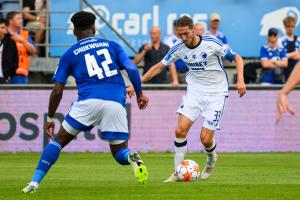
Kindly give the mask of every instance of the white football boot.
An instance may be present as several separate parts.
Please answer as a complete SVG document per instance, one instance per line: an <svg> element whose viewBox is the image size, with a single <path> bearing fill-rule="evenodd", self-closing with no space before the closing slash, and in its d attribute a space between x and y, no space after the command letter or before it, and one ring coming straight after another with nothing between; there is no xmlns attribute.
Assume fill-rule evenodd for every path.
<svg viewBox="0 0 300 200"><path fill-rule="evenodd" d="M206 165L202 171L200 178L203 180L207 180L211 175L214 168L216 164L217 158L217 154L215 153L213 154L208 154L207 159L207 161Z"/></svg>
<svg viewBox="0 0 300 200"><path fill-rule="evenodd" d="M178 181L178 177L176 173L172 173L170 177L164 181L165 183L170 182L177 182Z"/></svg>

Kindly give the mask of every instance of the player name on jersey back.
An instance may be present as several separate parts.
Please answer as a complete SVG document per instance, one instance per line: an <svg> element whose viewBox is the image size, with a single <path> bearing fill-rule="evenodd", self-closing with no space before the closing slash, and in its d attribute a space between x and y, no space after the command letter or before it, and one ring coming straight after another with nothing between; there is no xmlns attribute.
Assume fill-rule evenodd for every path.
<svg viewBox="0 0 300 200"><path fill-rule="evenodd" d="M95 42L97 43L93 43L82 46L78 48L73 51L74 55L79 55L77 54L82 53L88 50L97 48L102 47L109 47L109 46L108 42ZM95 40L94 38L93 40Z"/></svg>

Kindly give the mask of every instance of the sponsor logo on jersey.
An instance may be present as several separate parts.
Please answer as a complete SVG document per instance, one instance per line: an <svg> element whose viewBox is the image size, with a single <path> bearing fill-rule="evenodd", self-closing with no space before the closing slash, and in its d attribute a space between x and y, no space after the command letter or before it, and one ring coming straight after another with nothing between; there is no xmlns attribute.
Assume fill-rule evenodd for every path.
<svg viewBox="0 0 300 200"><path fill-rule="evenodd" d="M204 52L202 52L201 55L202 58L205 59L207 58L207 54Z"/></svg>

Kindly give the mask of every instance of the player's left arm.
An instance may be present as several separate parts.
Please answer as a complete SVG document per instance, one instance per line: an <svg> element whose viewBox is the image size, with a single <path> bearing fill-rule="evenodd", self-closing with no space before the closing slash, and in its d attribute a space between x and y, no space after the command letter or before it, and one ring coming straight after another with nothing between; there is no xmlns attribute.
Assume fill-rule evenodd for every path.
<svg viewBox="0 0 300 200"><path fill-rule="evenodd" d="M244 80L244 66L242 57L239 55L237 53L234 59L235 64L236 62L237 74L237 87L238 93L240 96L241 98L246 92L246 86Z"/></svg>
<svg viewBox="0 0 300 200"><path fill-rule="evenodd" d="M217 50L218 49L217 53L220 55L225 57L226 59L227 60L231 62L233 61L236 63L237 73L237 87L238 93L240 96L241 98L246 92L246 86L244 80L244 64L243 60L241 56L234 52L230 49L223 46L218 46Z"/></svg>
<svg viewBox="0 0 300 200"><path fill-rule="evenodd" d="M121 46L116 43L112 43L116 51L116 53L118 60L123 67L124 67L133 86L136 93L137 102L140 109L142 110L146 108L148 104L149 100L146 96L144 96L142 91L141 80L139 72L137 67L129 58L123 50ZM133 92L127 90L128 93L130 97L133 96Z"/></svg>

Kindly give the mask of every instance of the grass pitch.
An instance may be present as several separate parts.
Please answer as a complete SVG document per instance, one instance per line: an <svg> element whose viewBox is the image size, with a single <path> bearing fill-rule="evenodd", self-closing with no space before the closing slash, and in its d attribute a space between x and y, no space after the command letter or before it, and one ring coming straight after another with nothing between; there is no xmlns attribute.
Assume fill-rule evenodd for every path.
<svg viewBox="0 0 300 200"><path fill-rule="evenodd" d="M149 172L149 182L145 185L141 185L136 182L131 167L118 165L109 153L62 153L59 159L42 183L37 193L25 195L19 192L30 180L40 156L40 154L34 153L19 153L15 154L7 153L0 153L0 200L21 200L25 199L58 200L83 200L116 199L125 200L129 199L158 200L194 199L201 200L300 200L300 153L227 153L219 154L217 165L211 178L206 181L200 181L189 183L162 183L169 176L173 169L173 155L170 153L153 153L141 154L148 168ZM203 169L205 162L205 153L189 153L186 158L196 160Z"/></svg>

